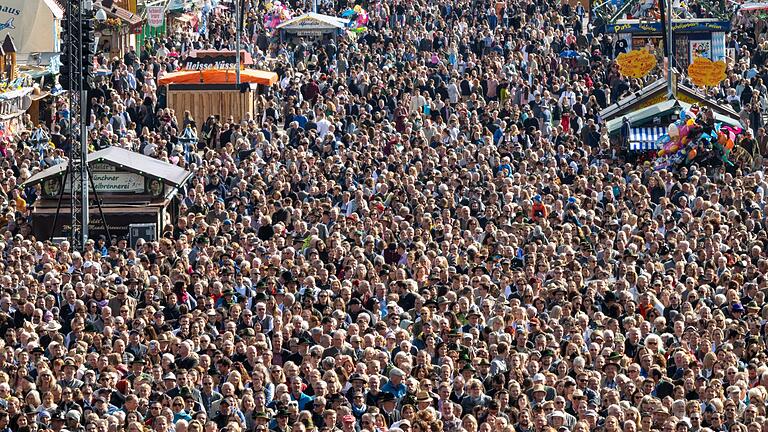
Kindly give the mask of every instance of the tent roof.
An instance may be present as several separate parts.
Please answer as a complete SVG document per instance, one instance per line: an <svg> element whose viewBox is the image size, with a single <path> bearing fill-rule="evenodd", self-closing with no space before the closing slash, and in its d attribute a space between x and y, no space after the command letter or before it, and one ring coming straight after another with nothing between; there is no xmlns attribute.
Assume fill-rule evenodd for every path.
<svg viewBox="0 0 768 432"><path fill-rule="evenodd" d="M3 52L7 54L10 53L16 53L17 51L14 40L13 39L10 34L7 34L4 39L2 43L2 48Z"/></svg>
<svg viewBox="0 0 768 432"><path fill-rule="evenodd" d="M630 107L652 97L663 88L666 92L667 82L663 77L659 79L646 85L639 91L633 93L604 108L600 113L601 118L610 120L620 112L625 110ZM720 112L724 115L730 117L735 118L739 115L728 104L720 104L714 103L708 99L708 96L697 89L679 82L677 86L677 94L683 93L688 95L694 99L698 99L703 103L713 107L716 112Z"/></svg>
<svg viewBox="0 0 768 432"><path fill-rule="evenodd" d="M104 10L110 18L117 18L124 22L125 22L132 26L140 24L143 20L142 17L114 4L111 8Z"/></svg>
<svg viewBox="0 0 768 432"><path fill-rule="evenodd" d="M278 29L288 30L311 29L323 28L326 29L341 29L345 28L349 20L332 16L310 12L297 17L283 23L277 26Z"/></svg>
<svg viewBox="0 0 768 432"><path fill-rule="evenodd" d="M128 171L158 179L175 187L182 186L192 176L190 172L178 166L125 149L118 147L110 147L88 154L88 164L104 162L124 168ZM67 167L67 161L39 172L28 179L23 185L25 187L39 183L48 178L59 175L65 172Z"/></svg>
<svg viewBox="0 0 768 432"><path fill-rule="evenodd" d="M625 117L629 120L630 124L634 126L647 120L653 117L662 115L678 107L688 112L693 105L673 99L658 103L614 119L608 121L607 126L609 134L616 132L622 127L623 118ZM721 114L715 113L715 120L732 126L740 126L740 120Z"/></svg>
<svg viewBox="0 0 768 432"><path fill-rule="evenodd" d="M158 85L179 84L235 84L236 80L236 75L235 70L206 69L198 71L181 71L170 73L159 78ZM243 69L241 72L241 83L255 83L267 86L275 84L278 80L278 76L275 72L250 69Z"/></svg>
<svg viewBox="0 0 768 432"><path fill-rule="evenodd" d="M64 11L60 5L54 0L43 0L43 2L49 9L52 13L56 19L62 19L64 15Z"/></svg>

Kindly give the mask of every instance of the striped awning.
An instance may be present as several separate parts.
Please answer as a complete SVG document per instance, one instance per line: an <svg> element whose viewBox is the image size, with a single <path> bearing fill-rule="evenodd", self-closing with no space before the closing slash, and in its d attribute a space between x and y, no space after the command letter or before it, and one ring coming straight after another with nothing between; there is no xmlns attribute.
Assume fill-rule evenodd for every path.
<svg viewBox="0 0 768 432"><path fill-rule="evenodd" d="M657 150L655 142L656 143L657 139L666 133L666 128L662 127L647 127L643 128L630 128L629 147L629 151L644 151Z"/></svg>

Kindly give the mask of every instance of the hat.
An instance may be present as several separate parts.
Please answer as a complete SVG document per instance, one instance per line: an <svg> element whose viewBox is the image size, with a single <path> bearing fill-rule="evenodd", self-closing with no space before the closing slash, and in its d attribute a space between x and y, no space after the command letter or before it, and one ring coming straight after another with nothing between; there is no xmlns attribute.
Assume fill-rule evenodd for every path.
<svg viewBox="0 0 768 432"><path fill-rule="evenodd" d="M666 407L659 405L654 409L653 414L664 414L668 415L669 413Z"/></svg>
<svg viewBox="0 0 768 432"><path fill-rule="evenodd" d="M348 380L349 382L358 381L366 382L367 380L362 374L358 373L353 373L349 378Z"/></svg>
<svg viewBox="0 0 768 432"><path fill-rule="evenodd" d="M582 399L586 398L582 390L578 389L576 389L572 394L572 399Z"/></svg>
<svg viewBox="0 0 768 432"><path fill-rule="evenodd" d="M546 392L546 387L542 384L538 384L533 386L532 393L541 392L547 393Z"/></svg>
<svg viewBox="0 0 768 432"><path fill-rule="evenodd" d="M564 419L566 418L565 413L562 411L558 410L553 412L552 411L551 418L556 418L558 417Z"/></svg>
<svg viewBox="0 0 768 432"><path fill-rule="evenodd" d="M342 417L342 421L345 423L353 423L356 421L354 416L350 414L349 414Z"/></svg>
<svg viewBox="0 0 768 432"><path fill-rule="evenodd" d="M401 369L394 367L396 368L392 368L389 373L390 376L395 376L404 377L405 375L404 371L401 370Z"/></svg>
<svg viewBox="0 0 768 432"><path fill-rule="evenodd" d="M603 367L603 370L609 366L614 366L618 369L621 369L621 365L620 362L623 358L622 354L621 354L617 352L613 352L606 358L606 362Z"/></svg>
<svg viewBox="0 0 768 432"><path fill-rule="evenodd" d="M163 381L164 380L176 380L175 374L171 372L169 372L162 376Z"/></svg>
<svg viewBox="0 0 768 432"><path fill-rule="evenodd" d="M74 410L69 410L66 414L65 419L68 420L74 420L79 422L80 420L81 415L79 411L72 409Z"/></svg>
<svg viewBox="0 0 768 432"><path fill-rule="evenodd" d="M74 359L70 357L66 357L63 364L64 367L74 367L76 368L77 366Z"/></svg>
<svg viewBox="0 0 768 432"><path fill-rule="evenodd" d="M378 403L390 402L396 400L395 396L391 393L387 392L381 392L381 393L378 399Z"/></svg>
<svg viewBox="0 0 768 432"><path fill-rule="evenodd" d="M284 418L289 417L289 413L287 410L283 409L278 409L275 416Z"/></svg>
<svg viewBox="0 0 768 432"><path fill-rule="evenodd" d="M592 410L587 410L584 415L586 416L584 417L598 417L598 415L596 411Z"/></svg>
<svg viewBox="0 0 768 432"><path fill-rule="evenodd" d="M733 305L732 306L732 311L735 312L744 312L744 308L741 303L737 303Z"/></svg>
<svg viewBox="0 0 768 432"><path fill-rule="evenodd" d="M57 331L62 328L61 324L55 321L49 321L43 328L43 330L48 331Z"/></svg>
<svg viewBox="0 0 768 432"><path fill-rule="evenodd" d="M431 396L425 391L419 391L417 394L416 399L418 403L424 402L431 403L433 400Z"/></svg>
<svg viewBox="0 0 768 432"><path fill-rule="evenodd" d="M265 419L269 420L271 418L270 417L266 412L260 411L259 412L255 412L252 414L252 418L255 419Z"/></svg>

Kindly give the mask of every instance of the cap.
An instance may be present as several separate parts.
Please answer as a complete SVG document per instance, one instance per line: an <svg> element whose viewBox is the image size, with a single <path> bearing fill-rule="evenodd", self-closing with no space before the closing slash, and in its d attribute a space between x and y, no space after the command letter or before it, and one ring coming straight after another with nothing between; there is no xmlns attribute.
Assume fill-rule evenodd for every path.
<svg viewBox="0 0 768 432"><path fill-rule="evenodd" d="M163 381L164 380L176 380L175 374L171 372L169 372L162 376Z"/></svg>

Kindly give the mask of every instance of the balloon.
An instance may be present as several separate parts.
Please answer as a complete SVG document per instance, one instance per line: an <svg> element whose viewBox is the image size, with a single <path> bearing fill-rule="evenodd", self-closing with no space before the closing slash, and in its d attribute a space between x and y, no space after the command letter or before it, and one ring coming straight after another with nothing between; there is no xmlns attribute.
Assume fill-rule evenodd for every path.
<svg viewBox="0 0 768 432"><path fill-rule="evenodd" d="M723 132L719 132L718 135L718 143L723 146L725 145L728 139L727 137Z"/></svg>
<svg viewBox="0 0 768 432"><path fill-rule="evenodd" d="M729 131L729 140L731 141L735 141L736 137L736 135L733 131Z"/></svg>
<svg viewBox="0 0 768 432"><path fill-rule="evenodd" d="M697 150L695 149L693 149L689 151L688 156L688 160L693 160L697 155Z"/></svg>
<svg viewBox="0 0 768 432"><path fill-rule="evenodd" d="M360 5L356 5L353 10L354 10L354 12L359 14L360 12L361 14L362 8Z"/></svg>
<svg viewBox="0 0 768 432"><path fill-rule="evenodd" d="M359 27L352 30L356 33L361 33L367 31L367 27Z"/></svg>
<svg viewBox="0 0 768 432"><path fill-rule="evenodd" d="M682 110L679 115L679 117L681 120L685 120L687 118L688 114L686 111Z"/></svg>
<svg viewBox="0 0 768 432"><path fill-rule="evenodd" d="M686 125L691 126L695 124L695 121L692 119L688 119L686 123Z"/></svg>
<svg viewBox="0 0 768 432"><path fill-rule="evenodd" d="M346 9L343 13L342 11L341 17L348 17L354 14L354 11L351 9Z"/></svg>
<svg viewBox="0 0 768 432"><path fill-rule="evenodd" d="M677 138L679 135L679 130L677 125L675 124L670 124L668 128L668 135L672 138Z"/></svg>
<svg viewBox="0 0 768 432"><path fill-rule="evenodd" d="M676 143L672 145L669 150L672 153L677 152L679 149L679 145Z"/></svg>
<svg viewBox="0 0 768 432"><path fill-rule="evenodd" d="M726 142L725 147L725 149L729 151L733 149L734 145L734 142L730 139Z"/></svg>
<svg viewBox="0 0 768 432"><path fill-rule="evenodd" d="M686 136L682 138L681 142L684 146L685 145L687 144L689 140L687 136Z"/></svg>
<svg viewBox="0 0 768 432"><path fill-rule="evenodd" d="M679 134L681 137L685 137L688 135L689 131L689 127L690 126L686 125L679 128Z"/></svg>
<svg viewBox="0 0 768 432"><path fill-rule="evenodd" d="M666 151L665 149L660 149L662 150L659 150L657 154L659 158L660 157L661 157L665 155Z"/></svg>

